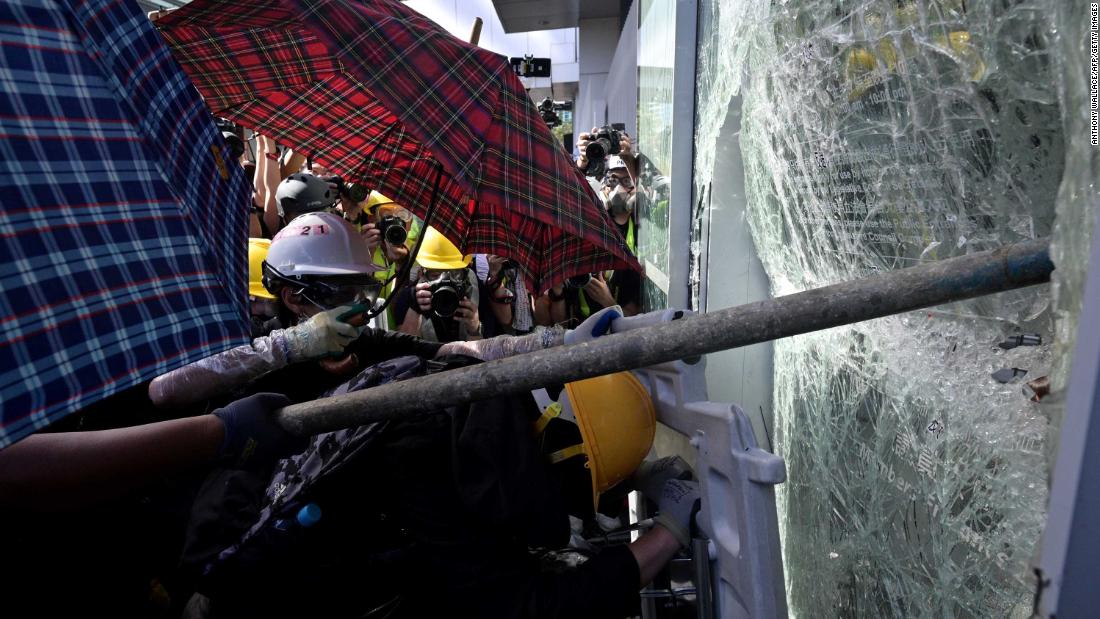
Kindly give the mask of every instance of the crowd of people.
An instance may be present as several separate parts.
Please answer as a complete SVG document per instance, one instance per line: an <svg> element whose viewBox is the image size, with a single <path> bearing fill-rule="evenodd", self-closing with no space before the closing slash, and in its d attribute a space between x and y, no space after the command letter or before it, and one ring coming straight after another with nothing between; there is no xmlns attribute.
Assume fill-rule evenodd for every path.
<svg viewBox="0 0 1100 619"><path fill-rule="evenodd" d="M182 367L103 401L0 451L0 503L9 531L27 531L10 544L9 555L21 567L11 590L34 598L44 613L108 611L112 616L234 617L291 615L367 617L622 617L637 614L638 592L689 542L699 491L688 466L677 458L650 460L656 415L647 391L630 373L615 374L415 416L305 438L289 434L272 414L286 405L602 336L615 318L640 311L640 277L630 270L582 274L545 291L528 290L515 262L505 255L467 255L408 208L367 187L348 182L266 137L227 132L227 142L255 182L248 249L252 342ZM632 252L636 248L635 169L628 136L593 185ZM625 530L625 495L639 489L658 512L641 536L629 544L606 544L610 531Z"/></svg>

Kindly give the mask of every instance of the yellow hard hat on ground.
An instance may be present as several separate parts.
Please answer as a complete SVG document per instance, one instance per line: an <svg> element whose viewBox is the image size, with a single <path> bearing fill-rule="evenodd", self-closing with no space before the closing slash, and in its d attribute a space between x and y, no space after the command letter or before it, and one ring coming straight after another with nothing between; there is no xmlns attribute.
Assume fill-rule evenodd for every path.
<svg viewBox="0 0 1100 619"><path fill-rule="evenodd" d="M260 238L249 238L249 278L248 293L250 296L267 299L276 299L262 284L262 265L267 256L271 244L271 240Z"/></svg>
<svg viewBox="0 0 1100 619"><path fill-rule="evenodd" d="M536 431L541 433L552 419L559 418L576 423L583 442L553 451L547 456L553 464L581 455L587 458L586 467L590 471L593 508L597 509L601 494L632 475L651 449L655 434L656 412L648 391L630 372L621 372L567 384L556 402L545 403L546 390L533 392L537 401L543 409L542 415L536 422Z"/></svg>
<svg viewBox="0 0 1100 619"><path fill-rule="evenodd" d="M429 226L425 233L422 244L416 257L416 262L421 266L427 269L440 270L461 269L467 267L472 259L472 255L463 256L458 248L433 227Z"/></svg>

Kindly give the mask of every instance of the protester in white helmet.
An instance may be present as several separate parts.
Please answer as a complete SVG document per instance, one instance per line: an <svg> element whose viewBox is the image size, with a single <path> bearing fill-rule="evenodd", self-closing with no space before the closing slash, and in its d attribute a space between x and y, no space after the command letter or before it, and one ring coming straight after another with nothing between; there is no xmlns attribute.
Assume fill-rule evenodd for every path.
<svg viewBox="0 0 1100 619"><path fill-rule="evenodd" d="M376 330L365 326L365 313L373 309L380 283L373 275L378 268L354 227L336 214L315 211L293 220L273 239L265 262L263 284L279 300L282 324L291 325L247 344L159 376L149 385L149 396L156 406L177 408L220 397L260 392L283 393L295 401L311 400L363 368L385 360L407 355L429 358L455 353L488 360L592 338L607 331L611 320L621 314L617 306L598 313L572 331L554 327L521 337L501 337L469 342L435 343L402 332Z"/></svg>

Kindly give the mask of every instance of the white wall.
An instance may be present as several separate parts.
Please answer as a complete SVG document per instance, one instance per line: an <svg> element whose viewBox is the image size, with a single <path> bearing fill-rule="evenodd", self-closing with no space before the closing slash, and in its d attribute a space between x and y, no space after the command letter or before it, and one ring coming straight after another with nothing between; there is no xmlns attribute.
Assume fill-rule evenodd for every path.
<svg viewBox="0 0 1100 619"><path fill-rule="evenodd" d="M714 171L706 217L707 242L705 272L705 310L709 312L771 298L770 282L757 256L756 248L747 225L745 210L747 198L740 144L741 122L741 100L736 97L729 107L716 146ZM713 401L738 403L751 419L758 445L769 451L774 451L773 379L773 343L765 343L709 354L706 369L709 398Z"/></svg>
<svg viewBox="0 0 1100 619"><path fill-rule="evenodd" d="M556 83L578 81L577 40L577 29L573 28L510 34L505 33L490 0L409 0L406 5L431 19L462 40L468 40L475 17L481 17L484 23L479 43L481 47L509 57L519 57L527 55L552 59L552 80ZM527 87L548 87L551 83L549 78L528 78Z"/></svg>
<svg viewBox="0 0 1100 619"><path fill-rule="evenodd" d="M606 123L606 101L604 97L608 75L619 37L618 22L616 18L580 20L578 29L579 47L579 91L575 110L574 129L578 133Z"/></svg>
<svg viewBox="0 0 1100 619"><path fill-rule="evenodd" d="M637 134L638 68L638 5L641 3L634 1L627 15L622 32L610 64L604 92L608 110L608 122L623 122L629 135L636 138Z"/></svg>

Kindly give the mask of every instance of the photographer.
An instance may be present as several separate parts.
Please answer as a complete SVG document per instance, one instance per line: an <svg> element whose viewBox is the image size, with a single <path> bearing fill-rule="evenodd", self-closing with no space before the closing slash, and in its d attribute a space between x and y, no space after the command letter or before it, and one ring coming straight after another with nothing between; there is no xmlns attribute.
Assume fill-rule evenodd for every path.
<svg viewBox="0 0 1100 619"><path fill-rule="evenodd" d="M385 285L380 296L387 298L394 293L394 276L408 258L410 250L416 243L419 233L417 221L410 211L377 191L371 191L367 200L356 204L342 198L342 208L346 219L357 226L372 252L373 262L379 270L374 276ZM404 317L410 305L402 299L397 299L386 310L386 329L391 330L397 329L400 317Z"/></svg>
<svg viewBox="0 0 1100 619"><path fill-rule="evenodd" d="M549 299L543 303L553 323L576 324L602 308L617 304L622 307L625 316L637 315L641 308L641 279L638 272L628 269L572 276L563 284L549 290ZM636 188L627 163L620 156L609 156L605 165L607 170L598 193L608 211L608 215L624 238L628 248L632 253L636 252L637 227L634 215L636 200Z"/></svg>
<svg viewBox="0 0 1100 619"><path fill-rule="evenodd" d="M502 256L487 254L475 254L473 264L479 283L479 295L480 299L479 312L482 322L483 337L491 337L501 334L524 334L530 332L534 326L530 295L527 290L517 264L513 261Z"/></svg>
<svg viewBox="0 0 1100 619"><path fill-rule="evenodd" d="M421 268L419 280L414 289L414 304L402 326L402 330L409 331L415 327L423 340L441 342L480 340L483 336L478 310L479 299L477 278L473 270L468 268L473 255L463 256L456 246L430 225L426 230L422 245L416 257L416 262Z"/></svg>
<svg viewBox="0 0 1100 619"><path fill-rule="evenodd" d="M632 142L630 137L623 129L624 125L620 123L615 123L609 126L595 127L589 132L583 132L579 134L577 144L578 155L576 161L577 167L594 182L598 183L602 179L609 168L606 167L607 158L613 155L617 155L628 165L631 176L636 177L637 173L635 156L632 149Z"/></svg>

